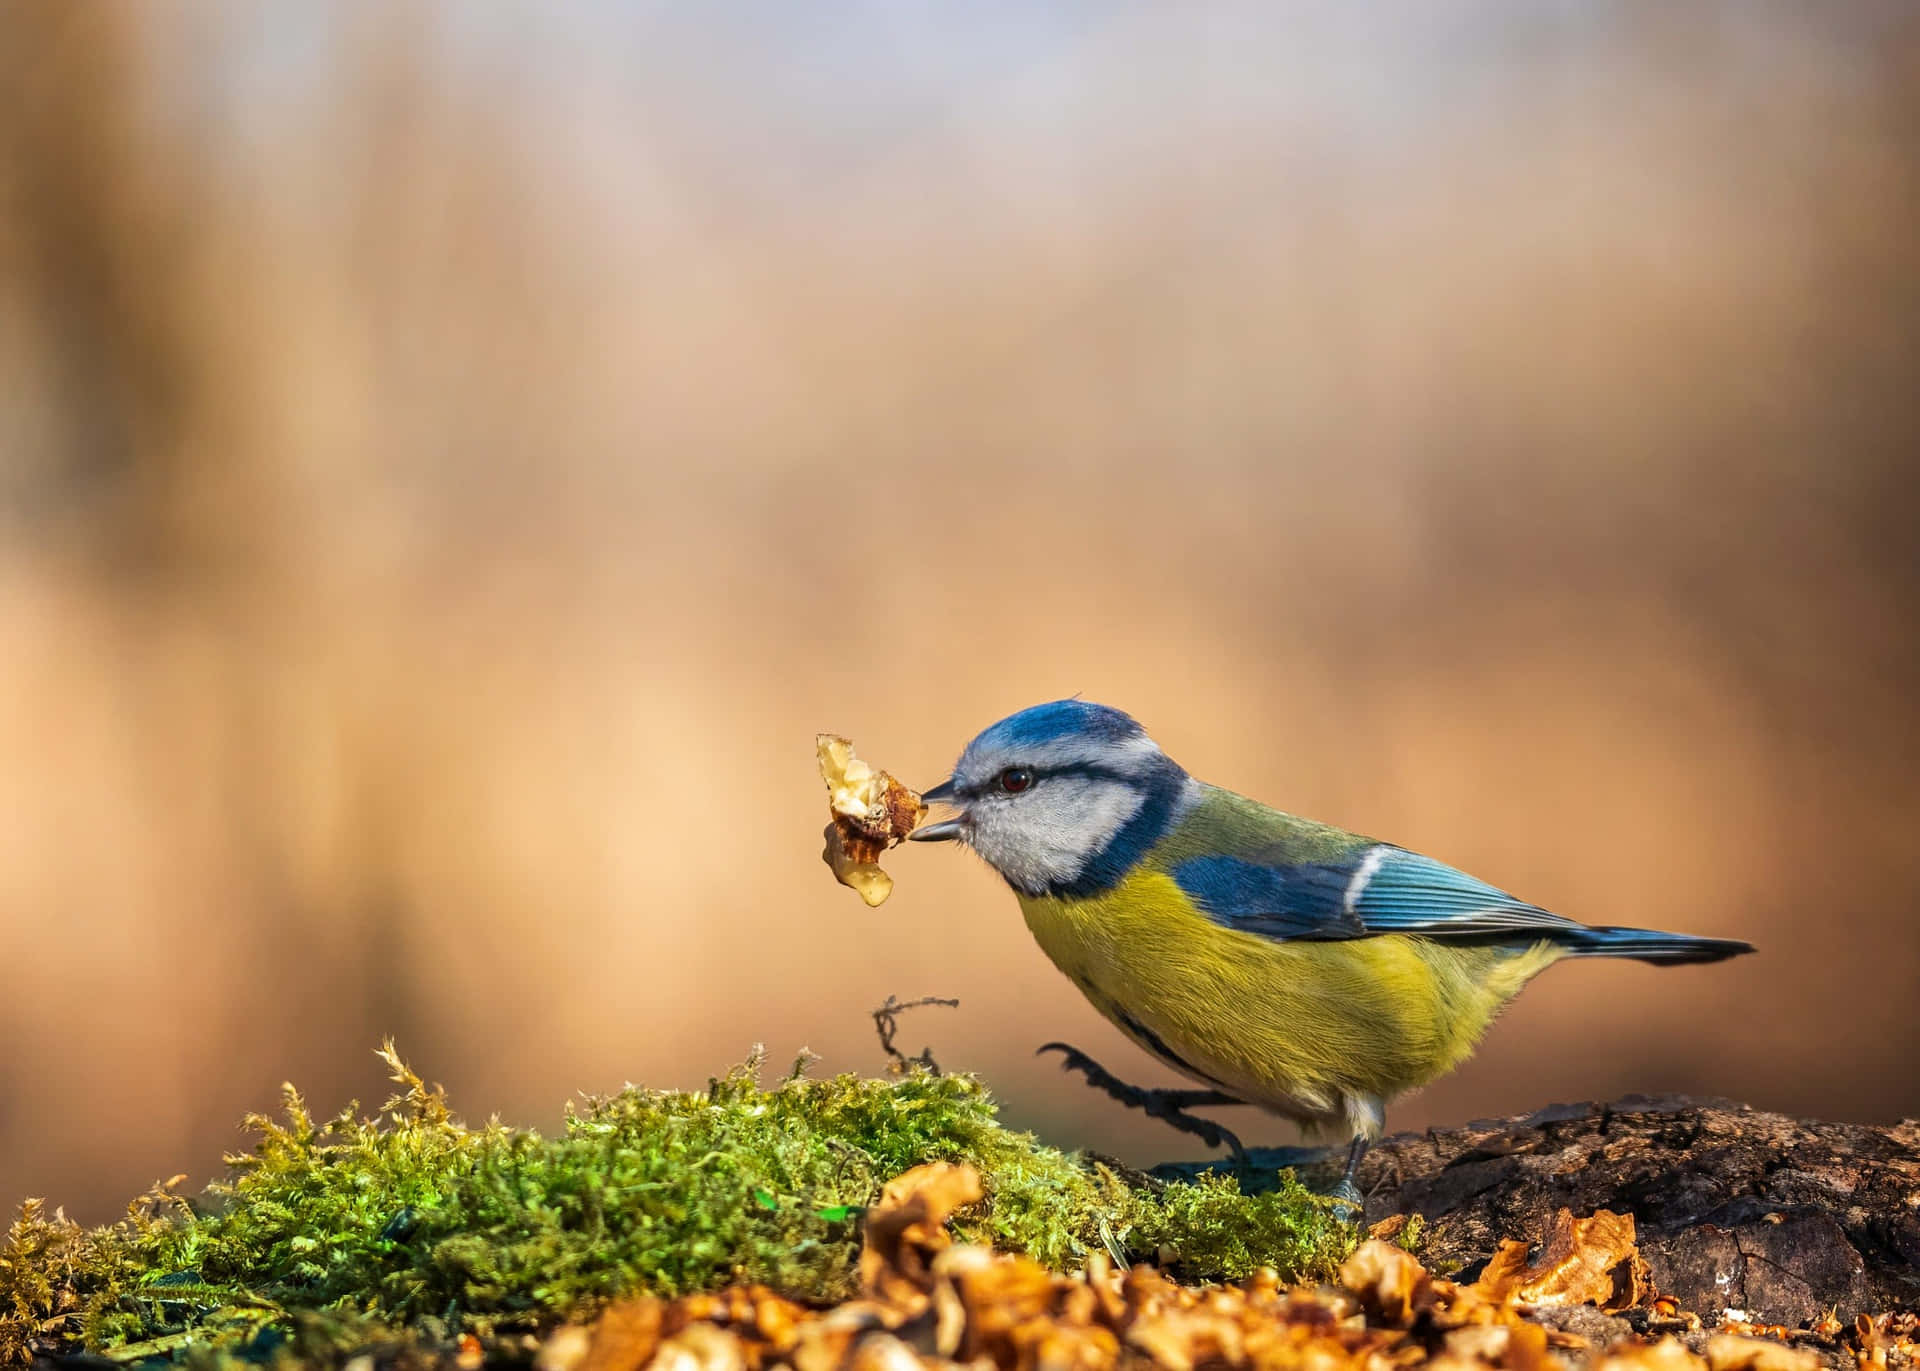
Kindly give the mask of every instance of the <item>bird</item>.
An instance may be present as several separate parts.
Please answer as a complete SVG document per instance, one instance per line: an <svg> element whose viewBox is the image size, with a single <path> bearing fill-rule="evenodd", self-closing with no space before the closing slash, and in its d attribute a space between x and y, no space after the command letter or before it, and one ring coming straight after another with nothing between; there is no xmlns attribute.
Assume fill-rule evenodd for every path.
<svg viewBox="0 0 1920 1371"><path fill-rule="evenodd" d="M1615 957L1662 965L1715 962L1755 950L1746 941L1577 922L1532 904L1436 859L1325 823L1289 814L1192 776L1120 709L1075 698L1026 708L986 728L967 745L949 777L921 794L954 813L911 831L912 841L962 843L1011 886L1037 944L1103 1016L1144 1051L1201 1088L1158 1091L1129 1086L1067 1043L1045 1045L1115 1098L1245 1158L1236 1136L1190 1108L1253 1105L1315 1134L1351 1138L1335 1198L1357 1208L1356 1173L1369 1145L1383 1134L1388 1102L1449 1072L1468 1058L1497 1014L1532 978L1563 958Z"/></svg>

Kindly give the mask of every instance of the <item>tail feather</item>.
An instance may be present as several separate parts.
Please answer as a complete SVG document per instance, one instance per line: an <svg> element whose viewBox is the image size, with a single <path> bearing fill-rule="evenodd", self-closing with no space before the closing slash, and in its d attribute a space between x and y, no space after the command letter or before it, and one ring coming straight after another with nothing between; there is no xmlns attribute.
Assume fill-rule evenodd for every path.
<svg viewBox="0 0 1920 1371"><path fill-rule="evenodd" d="M1741 940L1703 937L1642 929L1618 927L1586 927L1560 939L1573 956L1601 956L1623 958L1664 965L1715 962L1755 951L1754 945Z"/></svg>

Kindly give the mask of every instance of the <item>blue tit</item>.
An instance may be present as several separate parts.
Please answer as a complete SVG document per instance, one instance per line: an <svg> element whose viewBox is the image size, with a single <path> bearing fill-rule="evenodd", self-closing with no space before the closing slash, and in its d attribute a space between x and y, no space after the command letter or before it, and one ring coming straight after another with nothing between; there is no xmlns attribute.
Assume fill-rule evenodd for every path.
<svg viewBox="0 0 1920 1371"><path fill-rule="evenodd" d="M970 742L950 777L923 796L956 812L911 834L916 841L959 841L977 853L1012 887L1031 933L1047 955L1107 1019L1144 1050L1204 1090L1132 1093L1169 1121L1215 1139L1231 1136L1181 1112L1198 1105L1252 1104L1315 1131L1351 1136L1345 1192L1368 1142L1382 1133L1387 1103L1465 1061L1497 1013L1537 974L1565 957L1620 957L1664 965L1716 961L1753 950L1748 942L1628 928L1589 926L1536 907L1439 861L1322 823L1286 814L1188 775L1127 714L1111 707L1068 699L1032 707L996 723ZM1121 1099L1127 1090L1083 1057L1076 1062Z"/></svg>

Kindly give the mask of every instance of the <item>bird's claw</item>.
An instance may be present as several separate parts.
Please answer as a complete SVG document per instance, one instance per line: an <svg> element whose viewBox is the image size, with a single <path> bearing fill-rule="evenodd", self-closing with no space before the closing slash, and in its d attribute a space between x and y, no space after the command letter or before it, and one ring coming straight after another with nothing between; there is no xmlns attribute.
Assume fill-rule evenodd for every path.
<svg viewBox="0 0 1920 1371"><path fill-rule="evenodd" d="M1326 1192L1326 1197L1340 1217L1357 1221L1364 1207L1363 1196L1355 1183L1351 1180L1343 1179Z"/></svg>
<svg viewBox="0 0 1920 1371"><path fill-rule="evenodd" d="M1242 1104L1238 1099L1215 1090L1149 1090L1124 1083L1082 1051L1064 1042L1050 1042L1037 1049L1037 1055L1053 1051L1061 1052L1063 1069L1082 1074L1089 1083L1126 1107L1138 1109L1176 1129L1199 1137L1207 1146L1227 1148L1237 1165L1245 1168L1248 1154L1236 1135L1217 1123L1185 1113L1190 1108Z"/></svg>

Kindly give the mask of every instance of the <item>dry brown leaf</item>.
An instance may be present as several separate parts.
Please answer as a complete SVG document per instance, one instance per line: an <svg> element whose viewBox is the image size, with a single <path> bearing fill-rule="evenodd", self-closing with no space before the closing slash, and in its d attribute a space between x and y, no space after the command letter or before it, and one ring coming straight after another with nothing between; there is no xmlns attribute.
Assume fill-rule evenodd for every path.
<svg viewBox="0 0 1920 1371"><path fill-rule="evenodd" d="M1710 1338L1704 1349L1711 1371L1817 1371L1821 1365L1820 1358L1810 1351L1791 1347L1779 1342L1722 1333Z"/></svg>
<svg viewBox="0 0 1920 1371"><path fill-rule="evenodd" d="M923 1362L912 1348L891 1332L875 1331L863 1335L854 1347L847 1371L923 1371Z"/></svg>
<svg viewBox="0 0 1920 1371"><path fill-rule="evenodd" d="M1497 1364L1504 1358L1512 1338L1512 1329L1510 1325L1481 1324L1458 1328L1447 1333L1444 1343L1447 1352L1471 1361Z"/></svg>
<svg viewBox="0 0 1920 1371"><path fill-rule="evenodd" d="M965 1163L932 1162L909 1170L884 1186L879 1202L866 1212L859 1274L866 1292L884 1300L916 1304L933 1290L933 1259L952 1245L944 1224L954 1211L983 1197L979 1172Z"/></svg>
<svg viewBox="0 0 1920 1371"><path fill-rule="evenodd" d="M1739 1337L1751 1339L1770 1339L1786 1343L1796 1332L1780 1324L1761 1324L1743 1320L1725 1319L1721 1325L1721 1332Z"/></svg>
<svg viewBox="0 0 1920 1371"><path fill-rule="evenodd" d="M870 1298L848 1301L801 1325L788 1358L796 1371L835 1371L845 1365L849 1351L861 1337L873 1331L891 1329L905 1320L902 1312Z"/></svg>
<svg viewBox="0 0 1920 1371"><path fill-rule="evenodd" d="M1510 1327L1510 1336L1503 1364L1515 1371L1544 1371L1548 1367L1561 1365L1557 1360L1550 1357L1549 1348L1555 1341L1551 1331L1535 1323L1519 1322Z"/></svg>
<svg viewBox="0 0 1920 1371"><path fill-rule="evenodd" d="M1708 1371L1705 1360L1691 1352L1675 1337L1667 1335L1654 1344L1628 1343L1615 1347L1595 1364L1593 1371Z"/></svg>
<svg viewBox="0 0 1920 1371"><path fill-rule="evenodd" d="M1890 1353L1899 1352L1911 1360L1916 1358L1915 1334L1920 1332L1920 1316L1903 1310L1872 1316L1862 1313L1857 1316L1853 1330L1858 1360L1864 1365L1887 1365Z"/></svg>
<svg viewBox="0 0 1920 1371"><path fill-rule="evenodd" d="M1683 1309L1674 1297L1666 1295L1658 1295L1649 1304L1648 1331L1669 1332L1676 1329L1689 1332L1699 1332L1703 1323L1697 1314Z"/></svg>
<svg viewBox="0 0 1920 1371"><path fill-rule="evenodd" d="M904 840L928 811L919 795L889 775L855 756L849 739L824 733L815 737L819 771L828 788L831 820L826 829L823 856L838 881L854 889L871 908L883 903L892 891L892 879L876 864L884 850Z"/></svg>
<svg viewBox="0 0 1920 1371"><path fill-rule="evenodd" d="M1038 1336L1022 1336L1016 1343L1023 1366L1030 1366L1033 1371L1108 1371L1118 1363L1119 1345L1112 1331L1102 1327L1082 1327L1067 1323L1054 1323L1036 1320L1039 1331Z"/></svg>
<svg viewBox="0 0 1920 1371"><path fill-rule="evenodd" d="M1096 1248L1085 1258L1084 1287L1094 1300L1095 1308L1094 1318L1111 1329L1120 1327L1127 1308L1123 1292L1121 1275L1114 1270L1111 1259L1103 1249Z"/></svg>
<svg viewBox="0 0 1920 1371"><path fill-rule="evenodd" d="M936 1327L935 1346L943 1355L965 1362L987 1357L997 1365L1025 1366L1038 1359L1043 1344L1052 1358L1066 1357L1076 1365L1117 1354L1118 1344L1106 1330L1097 1330L1102 1336L1055 1338L1057 1334L1086 1322L1070 1320L1067 1311L1076 1306L1089 1315L1098 1308L1091 1291L1053 1274L1028 1258L998 1256L984 1247L954 1247L934 1258Z"/></svg>
<svg viewBox="0 0 1920 1371"><path fill-rule="evenodd" d="M533 1365L536 1371L578 1371L587 1357L593 1338L591 1329L576 1323L562 1326L549 1336L535 1356Z"/></svg>
<svg viewBox="0 0 1920 1371"><path fill-rule="evenodd" d="M1587 1219L1575 1219L1568 1209L1558 1211L1538 1259L1527 1262L1528 1243L1503 1241L1474 1287L1477 1293L1491 1300L1538 1306L1593 1304L1613 1314L1634 1306L1650 1292L1647 1269L1635 1246L1635 1225L1633 1216L1600 1209Z"/></svg>
<svg viewBox="0 0 1920 1371"><path fill-rule="evenodd" d="M752 1326L762 1340L775 1352L783 1353L791 1349L797 1338L797 1328L807 1312L804 1307L771 1293L767 1292L756 1300Z"/></svg>
<svg viewBox="0 0 1920 1371"><path fill-rule="evenodd" d="M735 1286L716 1293L696 1293L679 1299L667 1310L660 1330L669 1336L695 1323L703 1321L726 1325L743 1336L751 1335L746 1344L749 1365L757 1365L763 1348L774 1356L786 1353L795 1343L800 1322L809 1315L805 1307L762 1285Z"/></svg>
<svg viewBox="0 0 1920 1371"><path fill-rule="evenodd" d="M549 1371L635 1371L651 1362L660 1344L665 1307L656 1299L643 1299L612 1304L591 1326L585 1344L554 1334L540 1355Z"/></svg>
<svg viewBox="0 0 1920 1371"><path fill-rule="evenodd" d="M1178 1311L1139 1321L1126 1332L1127 1346L1144 1353L1166 1371L1190 1371L1195 1366L1213 1364L1242 1365L1246 1358L1246 1334L1237 1320L1218 1313L1192 1313Z"/></svg>
<svg viewBox="0 0 1920 1371"><path fill-rule="evenodd" d="M711 1323L695 1322L662 1342L648 1366L649 1371L747 1371L747 1357L740 1338L730 1330Z"/></svg>
<svg viewBox="0 0 1920 1371"><path fill-rule="evenodd" d="M1409 1326L1415 1313L1431 1301L1432 1279L1422 1265L1403 1249L1378 1239L1370 1239L1360 1245L1341 1267L1339 1273L1342 1284L1360 1298L1369 1313L1396 1327Z"/></svg>

